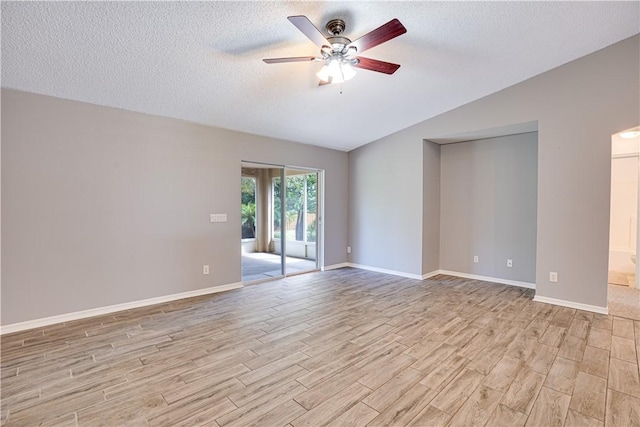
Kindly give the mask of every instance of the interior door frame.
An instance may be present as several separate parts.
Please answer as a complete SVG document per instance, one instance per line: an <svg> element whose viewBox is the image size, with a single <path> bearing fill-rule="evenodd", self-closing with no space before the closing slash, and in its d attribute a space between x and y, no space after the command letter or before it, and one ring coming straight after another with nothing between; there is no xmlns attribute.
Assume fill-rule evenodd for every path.
<svg viewBox="0 0 640 427"><path fill-rule="evenodd" d="M638 163L638 180L637 193L638 191L637 200L637 206L636 217L637 221L636 226L636 247L635 254L636 252L635 275L635 288L640 290L640 263L638 258L638 254L640 251L640 151L636 156Z"/></svg>

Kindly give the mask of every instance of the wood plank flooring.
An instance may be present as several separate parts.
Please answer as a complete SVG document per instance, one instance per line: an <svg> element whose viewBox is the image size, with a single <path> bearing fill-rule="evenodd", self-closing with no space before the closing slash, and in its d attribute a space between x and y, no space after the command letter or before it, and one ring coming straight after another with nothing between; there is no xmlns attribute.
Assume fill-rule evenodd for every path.
<svg viewBox="0 0 640 427"><path fill-rule="evenodd" d="M441 275L422 281L347 268L303 275L226 292L107 315L3 336L1 340L1 422L3 426L270 426L382 426L386 425L445 426L640 426L640 322L534 302L532 290Z"/></svg>

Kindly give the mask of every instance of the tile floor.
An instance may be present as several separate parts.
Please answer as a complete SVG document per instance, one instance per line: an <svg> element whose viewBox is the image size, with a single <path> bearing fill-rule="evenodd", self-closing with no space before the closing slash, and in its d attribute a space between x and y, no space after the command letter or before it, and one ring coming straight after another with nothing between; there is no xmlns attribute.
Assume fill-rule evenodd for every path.
<svg viewBox="0 0 640 427"><path fill-rule="evenodd" d="M146 425L271 426L369 425L468 426L640 426L640 383L639 379L640 321L532 302L532 290L447 276L421 281L347 268L292 277L232 291L107 315L3 336L1 343L1 423L7 426Z"/></svg>

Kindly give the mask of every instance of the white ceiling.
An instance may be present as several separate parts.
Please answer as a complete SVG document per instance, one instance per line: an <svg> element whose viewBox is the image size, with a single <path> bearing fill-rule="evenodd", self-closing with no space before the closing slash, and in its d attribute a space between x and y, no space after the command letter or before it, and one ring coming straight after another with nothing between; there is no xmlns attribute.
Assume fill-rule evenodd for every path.
<svg viewBox="0 0 640 427"><path fill-rule="evenodd" d="M26 91L168 117L343 150L349 150L526 79L640 32L640 2L198 2L2 2L2 86ZM320 50L286 19L287 15L306 15L321 30L329 19L339 17L348 23L344 34L353 40L396 17L409 31L401 36L366 52L362 55L403 65L391 76L360 69L354 79L344 84L341 93L337 85L318 87L315 75L321 63L264 64L262 58L317 55Z"/></svg>

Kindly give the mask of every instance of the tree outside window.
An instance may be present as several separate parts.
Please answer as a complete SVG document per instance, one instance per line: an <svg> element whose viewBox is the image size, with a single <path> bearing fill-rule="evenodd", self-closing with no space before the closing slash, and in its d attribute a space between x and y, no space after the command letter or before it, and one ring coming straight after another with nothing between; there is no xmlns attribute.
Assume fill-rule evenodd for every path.
<svg viewBox="0 0 640 427"><path fill-rule="evenodd" d="M284 228L287 230L287 240L292 240L304 242L316 242L317 193L317 173L309 174L289 176L286 179L286 199ZM281 219L281 182L280 178L273 178L274 201L274 238L280 238L283 226Z"/></svg>
<svg viewBox="0 0 640 427"><path fill-rule="evenodd" d="M242 239L255 238L256 203L256 179L252 177L241 177L241 195L242 231Z"/></svg>

